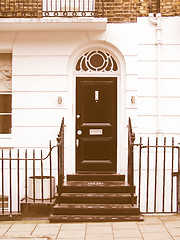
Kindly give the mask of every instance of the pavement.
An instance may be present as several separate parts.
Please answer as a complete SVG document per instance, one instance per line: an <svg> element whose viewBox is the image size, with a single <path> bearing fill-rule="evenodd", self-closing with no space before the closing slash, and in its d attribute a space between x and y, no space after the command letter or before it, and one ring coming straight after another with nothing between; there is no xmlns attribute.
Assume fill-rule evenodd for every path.
<svg viewBox="0 0 180 240"><path fill-rule="evenodd" d="M144 216L144 222L116 222L110 223L111 222L100 223L62 223L57 224L51 223L47 220L39 220L8 222L0 222L0 239L15 240L29 240L42 240L40 239L49 240L58 240L62 239L67 240L142 240L140 239L149 240L180 240L180 214L174 215L148 216Z"/></svg>

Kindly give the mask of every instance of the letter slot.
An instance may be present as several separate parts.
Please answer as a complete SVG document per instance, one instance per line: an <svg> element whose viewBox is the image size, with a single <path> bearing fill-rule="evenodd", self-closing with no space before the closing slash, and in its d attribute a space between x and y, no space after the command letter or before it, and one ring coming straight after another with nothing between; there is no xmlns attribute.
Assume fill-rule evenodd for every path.
<svg viewBox="0 0 180 240"><path fill-rule="evenodd" d="M103 135L103 129L90 129L89 131L89 135Z"/></svg>

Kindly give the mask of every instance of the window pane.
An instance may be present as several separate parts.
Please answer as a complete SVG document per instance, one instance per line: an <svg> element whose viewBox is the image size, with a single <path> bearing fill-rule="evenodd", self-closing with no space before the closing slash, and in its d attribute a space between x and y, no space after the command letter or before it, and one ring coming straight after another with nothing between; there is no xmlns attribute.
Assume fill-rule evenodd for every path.
<svg viewBox="0 0 180 240"><path fill-rule="evenodd" d="M11 113L11 100L12 96L9 94L0 94L0 113Z"/></svg>
<svg viewBox="0 0 180 240"><path fill-rule="evenodd" d="M11 115L0 115L0 134L6 134L11 133Z"/></svg>

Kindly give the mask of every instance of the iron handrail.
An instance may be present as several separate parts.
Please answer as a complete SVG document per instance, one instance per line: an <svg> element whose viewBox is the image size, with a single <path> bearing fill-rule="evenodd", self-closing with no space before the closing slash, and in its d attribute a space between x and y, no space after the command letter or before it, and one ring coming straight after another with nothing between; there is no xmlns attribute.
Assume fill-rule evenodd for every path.
<svg viewBox="0 0 180 240"><path fill-rule="evenodd" d="M131 203L132 206L134 206L134 145L135 137L135 133L133 132L132 131L131 119L129 117L128 132L128 182L130 186Z"/></svg>
<svg viewBox="0 0 180 240"><path fill-rule="evenodd" d="M34 158L36 159L32 158L11 158L11 160L17 160L15 161L20 160L21 161L26 160L30 160L34 161L32 160L39 161L43 160L43 161L47 159L50 155L53 149L59 145L57 144L58 145L54 145L54 146L50 148L49 152L46 157L42 158L43 159L39 158ZM10 158L4 158L0 157L0 160L10 160ZM15 149L13 148L14 149L9 148L6 148L5 150L9 150L10 151ZM21 148L17 148L17 152L19 149ZM2 149L4 148L0 149L1 150L3 151L4 149ZM25 149L25 153L26 151L28 149ZM31 150L36 150L34 149L33 149ZM50 143L51 145L51 140Z"/></svg>
<svg viewBox="0 0 180 240"><path fill-rule="evenodd" d="M62 192L62 187L64 180L64 119L63 117L61 124L60 131L57 138L58 146L58 197L60 197Z"/></svg>

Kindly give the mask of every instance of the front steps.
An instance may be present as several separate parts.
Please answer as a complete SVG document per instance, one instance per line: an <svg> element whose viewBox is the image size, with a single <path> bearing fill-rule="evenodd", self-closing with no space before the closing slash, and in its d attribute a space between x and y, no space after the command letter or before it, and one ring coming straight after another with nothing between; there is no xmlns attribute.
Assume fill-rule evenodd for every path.
<svg viewBox="0 0 180 240"><path fill-rule="evenodd" d="M130 187L125 181L124 175L110 174L79 174L75 175L69 175L67 179L67 183L63 185L61 197L56 196L56 203L53 209L53 213L50 217L50 222L84 222L127 221L141 221L142 219L139 209L136 204L137 200L136 196L134 196L134 204L132 207L131 202Z"/></svg>

